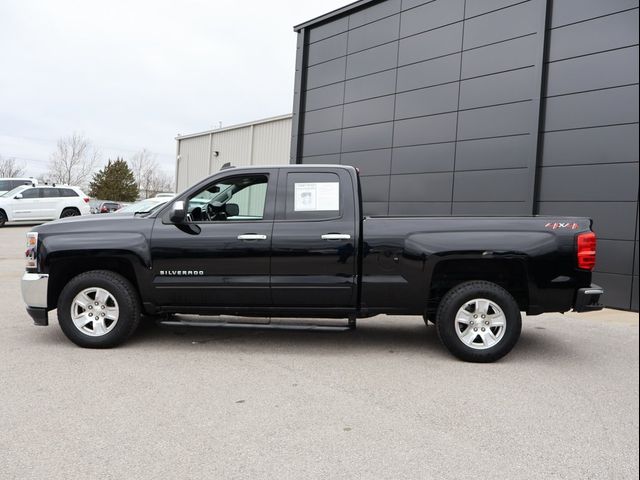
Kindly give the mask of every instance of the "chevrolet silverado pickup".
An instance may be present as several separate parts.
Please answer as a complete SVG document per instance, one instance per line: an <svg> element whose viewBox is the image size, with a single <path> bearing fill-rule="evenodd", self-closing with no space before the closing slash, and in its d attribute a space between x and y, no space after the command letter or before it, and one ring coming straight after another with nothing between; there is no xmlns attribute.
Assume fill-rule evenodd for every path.
<svg viewBox="0 0 640 480"><path fill-rule="evenodd" d="M599 310L602 288L590 283L596 255L596 238L589 218L545 217L384 217L363 215L358 172L353 167L336 165L294 165L271 167L227 168L198 183L161 207L146 213L67 218L38 226L27 234L26 271L22 279L22 295L35 325L48 325L48 312L56 308L59 325L68 338L81 347L104 348L119 345L133 333L144 315L169 324L208 325L216 322L180 320L175 314L345 319L345 327L354 329L357 319L381 314L422 316L425 322L434 322L441 341L452 354L466 361L487 362L501 358L513 348L521 333L521 311L529 315L554 312Z"/></svg>

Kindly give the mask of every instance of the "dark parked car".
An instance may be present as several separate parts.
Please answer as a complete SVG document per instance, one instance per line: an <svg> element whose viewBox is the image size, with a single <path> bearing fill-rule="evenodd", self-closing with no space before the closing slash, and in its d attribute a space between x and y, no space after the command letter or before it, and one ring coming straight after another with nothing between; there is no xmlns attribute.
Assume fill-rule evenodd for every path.
<svg viewBox="0 0 640 480"><path fill-rule="evenodd" d="M436 324L440 339L453 354L466 361L489 362L508 354L521 334L521 311L531 315L554 312L599 310L602 289L590 282L595 260L596 239L588 217L379 217L362 215L359 178L355 169L345 166L293 166L226 169L176 196L175 200L149 213L72 219L39 226L28 233L27 270L21 284L27 309L37 325L48 325L47 311L57 308L59 324L66 335L79 346L101 348L119 345L136 329L142 314L158 316L165 324L212 325L210 321L189 322L165 316L176 313L190 314L346 318L353 329L357 319L380 314L419 315Z"/></svg>
<svg viewBox="0 0 640 480"><path fill-rule="evenodd" d="M110 213L115 211L123 207L123 204L121 203L109 201L92 201L91 209L91 213L97 214L106 213Z"/></svg>

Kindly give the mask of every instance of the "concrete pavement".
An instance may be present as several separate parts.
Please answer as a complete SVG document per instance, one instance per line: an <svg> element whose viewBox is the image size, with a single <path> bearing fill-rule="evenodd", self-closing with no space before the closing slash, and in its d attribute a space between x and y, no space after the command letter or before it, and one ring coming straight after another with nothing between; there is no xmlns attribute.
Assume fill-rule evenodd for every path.
<svg viewBox="0 0 640 480"><path fill-rule="evenodd" d="M360 321L356 332L308 332L217 329L176 331L145 326L125 346L112 350L83 350L65 339L52 313L50 327L33 327L20 298L19 279L23 269L24 235L28 227L4 227L0 233L0 479L183 478L477 479L532 479L536 478L617 479L638 477L638 405L639 343L637 314L613 311L586 315L547 315L525 319L521 341L506 358L492 365L466 364L455 359L440 345L434 327L426 327L420 318L378 317Z"/></svg>

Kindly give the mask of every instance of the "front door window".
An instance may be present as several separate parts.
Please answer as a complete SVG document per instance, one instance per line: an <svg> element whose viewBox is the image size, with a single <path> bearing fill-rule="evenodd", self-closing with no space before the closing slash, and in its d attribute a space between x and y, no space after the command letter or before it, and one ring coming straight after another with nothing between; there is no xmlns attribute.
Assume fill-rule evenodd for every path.
<svg viewBox="0 0 640 480"><path fill-rule="evenodd" d="M188 202L188 220L195 223L225 221L248 221L263 220L267 191L268 177L264 175L248 175L229 178L208 186L190 198Z"/></svg>

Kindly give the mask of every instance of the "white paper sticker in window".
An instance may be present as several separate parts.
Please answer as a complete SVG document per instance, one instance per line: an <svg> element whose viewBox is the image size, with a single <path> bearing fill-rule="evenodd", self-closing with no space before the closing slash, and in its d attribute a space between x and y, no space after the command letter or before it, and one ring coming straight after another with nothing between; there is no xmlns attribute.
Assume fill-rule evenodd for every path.
<svg viewBox="0 0 640 480"><path fill-rule="evenodd" d="M319 182L317 183L295 183L294 202L294 211L339 211L339 182Z"/></svg>

